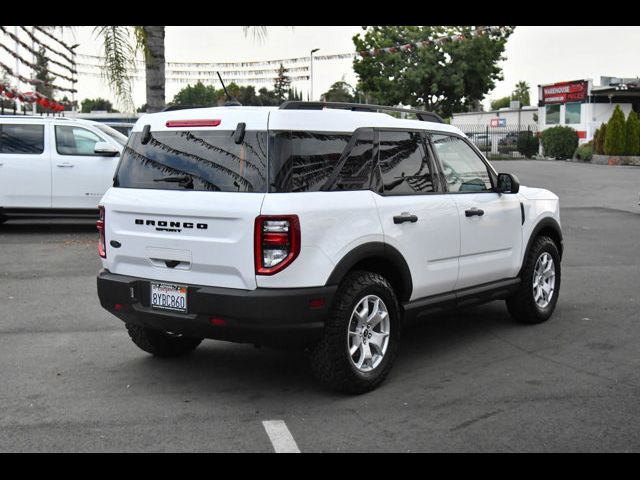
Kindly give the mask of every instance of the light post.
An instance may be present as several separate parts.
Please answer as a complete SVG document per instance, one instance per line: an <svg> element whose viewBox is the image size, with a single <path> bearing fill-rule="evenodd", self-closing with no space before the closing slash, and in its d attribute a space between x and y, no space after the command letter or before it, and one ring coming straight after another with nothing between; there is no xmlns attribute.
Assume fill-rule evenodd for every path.
<svg viewBox="0 0 640 480"><path fill-rule="evenodd" d="M316 48L311 50L310 55L310 101L314 101L313 92L313 54L319 50L319 48Z"/></svg>

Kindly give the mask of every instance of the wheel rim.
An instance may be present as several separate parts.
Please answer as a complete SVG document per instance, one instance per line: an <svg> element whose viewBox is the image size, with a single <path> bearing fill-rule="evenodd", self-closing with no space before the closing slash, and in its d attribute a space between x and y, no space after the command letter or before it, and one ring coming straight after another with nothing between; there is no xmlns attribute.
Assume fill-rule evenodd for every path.
<svg viewBox="0 0 640 480"><path fill-rule="evenodd" d="M347 347L350 360L355 368L362 372L370 372L380 365L388 349L390 330L390 321L387 308L382 299L375 295L368 295L360 300L352 312L347 333Z"/></svg>
<svg viewBox="0 0 640 480"><path fill-rule="evenodd" d="M533 297L536 304L539 308L545 308L550 304L554 294L555 288L555 265L552 257L549 253L545 252L541 254L536 262L533 275Z"/></svg>

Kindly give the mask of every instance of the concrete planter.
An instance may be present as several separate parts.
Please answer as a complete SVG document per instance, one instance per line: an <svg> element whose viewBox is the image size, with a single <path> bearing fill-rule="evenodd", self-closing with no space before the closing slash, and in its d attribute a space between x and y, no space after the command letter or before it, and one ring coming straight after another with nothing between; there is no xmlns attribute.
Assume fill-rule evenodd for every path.
<svg viewBox="0 0 640 480"><path fill-rule="evenodd" d="M606 165L629 165L640 166L640 156L621 156L599 155L594 154L592 158L591 163L595 164Z"/></svg>

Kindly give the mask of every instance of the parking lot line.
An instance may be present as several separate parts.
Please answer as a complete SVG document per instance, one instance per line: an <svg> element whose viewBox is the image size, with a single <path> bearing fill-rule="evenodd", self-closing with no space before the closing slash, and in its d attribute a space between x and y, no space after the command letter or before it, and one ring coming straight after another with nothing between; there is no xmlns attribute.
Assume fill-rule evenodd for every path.
<svg viewBox="0 0 640 480"><path fill-rule="evenodd" d="M283 420L270 420L262 422L276 453L301 453L294 439Z"/></svg>

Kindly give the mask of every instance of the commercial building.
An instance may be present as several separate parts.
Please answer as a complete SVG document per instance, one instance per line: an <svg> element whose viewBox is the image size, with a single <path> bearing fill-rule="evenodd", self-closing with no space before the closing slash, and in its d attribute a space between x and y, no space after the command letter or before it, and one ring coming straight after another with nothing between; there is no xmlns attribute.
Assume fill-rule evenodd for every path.
<svg viewBox="0 0 640 480"><path fill-rule="evenodd" d="M451 123L459 128L467 126L483 126L495 128L504 128L517 129L519 124L522 127L537 123L536 116L539 109L535 106L526 106L521 108L504 108L497 110L482 112L465 112L453 114Z"/></svg>
<svg viewBox="0 0 640 480"><path fill-rule="evenodd" d="M561 82L539 86L538 121L538 127L540 131L559 125L569 126L576 130L581 144L593 139L595 130L603 123L609 120L616 106L620 106L626 117L632 109L640 114L640 78L622 78L601 76L599 85L594 85L592 79L585 79Z"/></svg>

